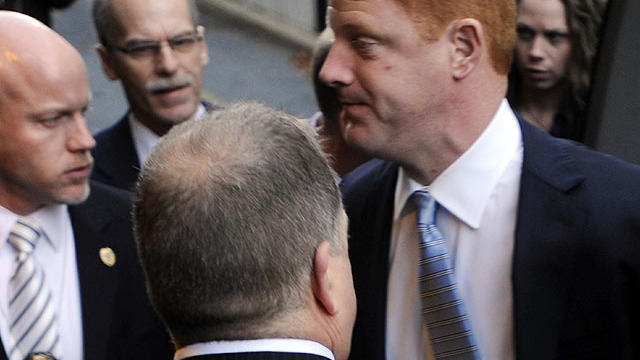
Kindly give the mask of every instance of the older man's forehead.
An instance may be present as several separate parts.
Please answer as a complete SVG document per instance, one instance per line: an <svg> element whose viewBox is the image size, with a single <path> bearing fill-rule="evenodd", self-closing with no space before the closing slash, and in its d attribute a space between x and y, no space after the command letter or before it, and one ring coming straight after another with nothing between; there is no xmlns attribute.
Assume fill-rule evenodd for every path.
<svg viewBox="0 0 640 360"><path fill-rule="evenodd" d="M182 33L194 30L195 26L188 0L164 0L160 1L140 0L122 0L119 2L115 1L112 5L119 26L114 29L116 37L121 37L128 41L130 39L141 39L156 38L160 34L167 38L175 36Z"/></svg>

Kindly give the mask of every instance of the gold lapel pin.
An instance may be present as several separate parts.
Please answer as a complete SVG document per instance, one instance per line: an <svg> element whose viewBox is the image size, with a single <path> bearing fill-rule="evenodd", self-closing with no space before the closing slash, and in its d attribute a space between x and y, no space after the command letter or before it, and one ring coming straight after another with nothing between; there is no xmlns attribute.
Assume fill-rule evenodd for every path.
<svg viewBox="0 0 640 360"><path fill-rule="evenodd" d="M116 256L113 250L109 247L104 247L99 250L99 255L101 260L105 265L109 267L113 267L115 265L116 261Z"/></svg>

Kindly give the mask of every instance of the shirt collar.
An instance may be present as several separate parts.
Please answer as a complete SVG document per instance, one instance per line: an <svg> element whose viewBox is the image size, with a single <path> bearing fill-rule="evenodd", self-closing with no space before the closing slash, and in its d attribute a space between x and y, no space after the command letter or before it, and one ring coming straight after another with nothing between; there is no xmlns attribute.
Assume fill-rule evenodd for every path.
<svg viewBox="0 0 640 360"><path fill-rule="evenodd" d="M485 208L496 184L510 161L522 145L521 133L518 122L507 101L503 100L495 115L488 126L473 144L452 164L428 186L423 186L407 176L405 171L400 167L396 190L396 201L393 218L398 219L406 201L412 192L421 188L429 191L439 204L470 227L475 229L479 228Z"/></svg>
<svg viewBox="0 0 640 360"><path fill-rule="evenodd" d="M160 138L157 134L141 123L135 116L133 112L129 112L128 118L136 151L139 159L140 165L144 164L144 163L151 153L153 149L158 142ZM206 109L203 104L199 104L196 112L193 118L199 119L206 114Z"/></svg>
<svg viewBox="0 0 640 360"><path fill-rule="evenodd" d="M294 339L258 339L254 340L222 341L213 341L209 342L192 344L184 347L177 350L174 356L174 360L179 360L190 357L208 354L233 353L250 352L283 352L313 354L325 357L332 360L335 359L333 353L328 348L321 344L310 340Z"/></svg>
<svg viewBox="0 0 640 360"><path fill-rule="evenodd" d="M66 227L69 222L68 208L66 204L57 204L43 207L25 217L36 221L41 227L43 232L43 236L47 243L51 245L55 252L61 248L62 237L55 235L64 234ZM4 246L7 241L10 230L20 216L1 206L0 207L0 248Z"/></svg>

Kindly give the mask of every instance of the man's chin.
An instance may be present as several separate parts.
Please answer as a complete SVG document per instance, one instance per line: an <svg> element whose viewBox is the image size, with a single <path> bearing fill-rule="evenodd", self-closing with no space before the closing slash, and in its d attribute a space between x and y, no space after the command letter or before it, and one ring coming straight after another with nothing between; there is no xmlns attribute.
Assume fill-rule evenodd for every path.
<svg viewBox="0 0 640 360"><path fill-rule="evenodd" d="M369 147L368 145L371 141L371 136L362 124L347 122L343 130L343 137L345 142L350 146L358 150L362 151L367 152Z"/></svg>
<svg viewBox="0 0 640 360"><path fill-rule="evenodd" d="M176 107L162 109L154 114L156 119L163 124L171 126L176 125L192 118L197 112L198 107L194 107L185 105L175 106Z"/></svg>
<svg viewBox="0 0 640 360"><path fill-rule="evenodd" d="M57 196L56 201L61 204L76 205L80 204L86 201L90 194L90 187L88 183L81 184L71 185L74 187L64 193Z"/></svg>

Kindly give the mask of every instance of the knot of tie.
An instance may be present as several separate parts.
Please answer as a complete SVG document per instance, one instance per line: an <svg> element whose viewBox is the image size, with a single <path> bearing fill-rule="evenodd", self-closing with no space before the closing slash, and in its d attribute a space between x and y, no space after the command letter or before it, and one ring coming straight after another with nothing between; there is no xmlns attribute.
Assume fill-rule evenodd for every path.
<svg viewBox="0 0 640 360"><path fill-rule="evenodd" d="M28 255L32 253L35 247L36 242L40 236L41 230L39 226L34 222L25 218L19 218L11 229L8 238L10 244L20 253Z"/></svg>
<svg viewBox="0 0 640 360"><path fill-rule="evenodd" d="M436 204L435 200L430 193L424 190L418 190L412 193L411 197L417 209L417 224L422 225L435 224L435 220Z"/></svg>

